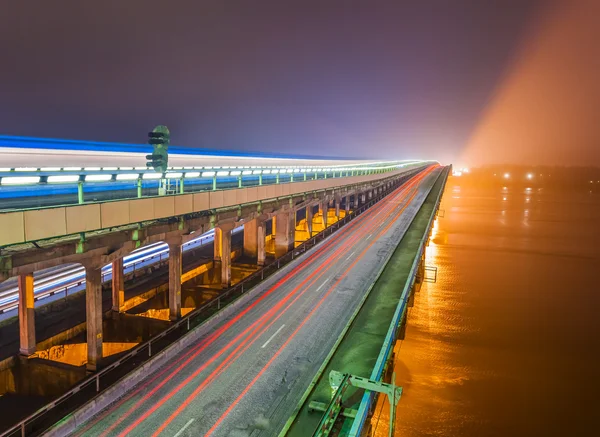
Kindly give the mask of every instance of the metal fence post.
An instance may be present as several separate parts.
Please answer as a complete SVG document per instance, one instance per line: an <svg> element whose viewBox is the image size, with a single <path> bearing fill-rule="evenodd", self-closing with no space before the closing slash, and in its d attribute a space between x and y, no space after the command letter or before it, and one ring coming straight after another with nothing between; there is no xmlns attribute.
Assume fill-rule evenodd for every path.
<svg viewBox="0 0 600 437"><path fill-rule="evenodd" d="M148 356L151 357L152 355L151 344L151 340L148 344Z"/></svg>
<svg viewBox="0 0 600 437"><path fill-rule="evenodd" d="M96 375L96 391L99 392L100 390L100 380L99 375Z"/></svg>

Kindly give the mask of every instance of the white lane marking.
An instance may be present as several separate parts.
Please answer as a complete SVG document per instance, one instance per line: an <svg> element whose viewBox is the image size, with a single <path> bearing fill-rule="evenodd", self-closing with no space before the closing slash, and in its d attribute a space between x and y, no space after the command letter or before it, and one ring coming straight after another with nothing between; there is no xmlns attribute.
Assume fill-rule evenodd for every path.
<svg viewBox="0 0 600 437"><path fill-rule="evenodd" d="M326 281L318 287L316 291L317 291L317 292L321 290L321 288L328 282Z"/></svg>
<svg viewBox="0 0 600 437"><path fill-rule="evenodd" d="M355 251L354 251L345 259L348 260L354 255Z"/></svg>
<svg viewBox="0 0 600 437"><path fill-rule="evenodd" d="M192 418L173 436L175 437L179 437L192 423L192 422L196 419Z"/></svg>
<svg viewBox="0 0 600 437"><path fill-rule="evenodd" d="M368 234L370 235L366 238L366 241L370 239L372 236L372 234Z"/></svg>
<svg viewBox="0 0 600 437"><path fill-rule="evenodd" d="M261 348L265 348L272 340L285 326L285 324L284 324L263 344Z"/></svg>

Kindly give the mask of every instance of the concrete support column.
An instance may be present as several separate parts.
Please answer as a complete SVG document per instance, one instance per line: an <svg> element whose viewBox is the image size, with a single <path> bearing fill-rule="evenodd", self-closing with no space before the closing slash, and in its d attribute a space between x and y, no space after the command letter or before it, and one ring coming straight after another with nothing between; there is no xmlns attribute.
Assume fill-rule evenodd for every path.
<svg viewBox="0 0 600 437"><path fill-rule="evenodd" d="M320 204L320 208L322 216L323 224L324 228L327 228L327 218L329 206L329 202L326 200L325 200Z"/></svg>
<svg viewBox="0 0 600 437"><path fill-rule="evenodd" d="M306 207L306 218L309 235L309 238L313 236L313 221L314 209L314 205L309 205L311 206Z"/></svg>
<svg viewBox="0 0 600 437"><path fill-rule="evenodd" d="M340 219L340 209L341 197L337 196L336 195L335 202L335 214L338 220Z"/></svg>
<svg viewBox="0 0 600 437"><path fill-rule="evenodd" d="M35 321L34 316L34 284L33 273L19 275L18 280L18 286L19 304L18 308L20 341L20 354L28 356L32 354L36 351Z"/></svg>
<svg viewBox="0 0 600 437"><path fill-rule="evenodd" d="M364 191L361 195L361 204L365 204L366 202L366 194Z"/></svg>
<svg viewBox="0 0 600 437"><path fill-rule="evenodd" d="M350 208L350 204L351 196L349 195L345 197L345 210L347 216L349 213Z"/></svg>
<svg viewBox="0 0 600 437"><path fill-rule="evenodd" d="M257 225L257 265L262 267L265 263L266 255L265 243L266 233L266 224L264 221L260 221Z"/></svg>
<svg viewBox="0 0 600 437"><path fill-rule="evenodd" d="M90 371L96 371L103 355L102 350L103 337L102 314L102 298L101 275L101 268L86 266L86 320L87 342L87 359L86 368Z"/></svg>
<svg viewBox="0 0 600 437"><path fill-rule="evenodd" d="M244 255L253 258L257 258L258 252L258 219L254 219L244 223L244 242L243 249Z"/></svg>
<svg viewBox="0 0 600 437"><path fill-rule="evenodd" d="M213 256L214 261L220 261L222 255L221 251L222 247L222 232L220 228L215 227L214 230L214 258Z"/></svg>
<svg viewBox="0 0 600 437"><path fill-rule="evenodd" d="M120 312L123 306L124 302L124 280L123 257L113 261L112 264L112 310L116 312Z"/></svg>
<svg viewBox="0 0 600 437"><path fill-rule="evenodd" d="M169 314L170 320L175 321L181 317L181 287L182 265L182 247L180 243L169 243L169 290L168 294L169 308Z"/></svg>
<svg viewBox="0 0 600 437"><path fill-rule="evenodd" d="M231 230L227 231L221 230L221 282L222 288L229 288L231 285Z"/></svg>
<svg viewBox="0 0 600 437"><path fill-rule="evenodd" d="M293 248L295 227L295 214L292 212L287 212L283 213L278 213L276 216L275 248L275 256L278 258L286 254L289 250Z"/></svg>

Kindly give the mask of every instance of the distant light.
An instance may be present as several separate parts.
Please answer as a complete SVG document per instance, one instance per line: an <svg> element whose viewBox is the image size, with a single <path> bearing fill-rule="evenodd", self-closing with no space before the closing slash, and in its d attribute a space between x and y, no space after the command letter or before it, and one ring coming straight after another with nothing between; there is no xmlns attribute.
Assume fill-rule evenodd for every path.
<svg viewBox="0 0 600 437"><path fill-rule="evenodd" d="M83 169L86 171L99 171L102 169L99 167L87 167Z"/></svg>
<svg viewBox="0 0 600 437"><path fill-rule="evenodd" d="M505 197L503 197L503 200L505 201L508 199Z"/></svg>
<svg viewBox="0 0 600 437"><path fill-rule="evenodd" d="M139 178L139 174L131 174L128 173L124 174L118 174L116 177L117 180L134 180Z"/></svg>
<svg viewBox="0 0 600 437"><path fill-rule="evenodd" d="M64 167L63 170L68 171L80 171L81 169L81 167Z"/></svg>
<svg viewBox="0 0 600 437"><path fill-rule="evenodd" d="M15 168L15 171L23 172L27 172L36 171L39 169L37 168L26 167L22 167L20 168Z"/></svg>
<svg viewBox="0 0 600 437"><path fill-rule="evenodd" d="M233 170L235 171L231 171L230 174L232 176L236 176L241 175L242 172L239 170Z"/></svg>
<svg viewBox="0 0 600 437"><path fill-rule="evenodd" d="M529 180L533 179L533 175L532 173L528 173L527 176L527 177Z"/></svg>
<svg viewBox="0 0 600 437"><path fill-rule="evenodd" d="M150 179L158 179L162 178L162 174L158 173L146 173L141 177L145 180Z"/></svg>
<svg viewBox="0 0 600 437"><path fill-rule="evenodd" d="M469 173L470 169L469 171L469 168L463 168L462 171L464 173Z"/></svg>
<svg viewBox="0 0 600 437"><path fill-rule="evenodd" d="M218 171L217 174L217 176L227 176L229 175L229 171Z"/></svg>
<svg viewBox="0 0 600 437"><path fill-rule="evenodd" d="M133 167L119 167L119 170L133 170Z"/></svg>
<svg viewBox="0 0 600 437"><path fill-rule="evenodd" d="M39 183L40 177L36 176L23 176L21 177L3 177L1 181L2 186L3 185L13 185L28 184L32 184Z"/></svg>
<svg viewBox="0 0 600 437"><path fill-rule="evenodd" d="M109 171L115 171L119 168L115 167L103 167L102 170Z"/></svg>
<svg viewBox="0 0 600 437"><path fill-rule="evenodd" d="M214 171L210 171L206 172L206 171L202 173L202 177L211 177L215 176L216 173Z"/></svg>
<svg viewBox="0 0 600 437"><path fill-rule="evenodd" d="M270 174L271 172L271 170L263 170L263 174Z"/></svg>
<svg viewBox="0 0 600 437"><path fill-rule="evenodd" d="M0 168L0 172L9 172L12 170L9 168Z"/></svg>
<svg viewBox="0 0 600 437"><path fill-rule="evenodd" d="M40 171L59 171L62 169L59 167L44 167L46 168L41 168Z"/></svg>
<svg viewBox="0 0 600 437"><path fill-rule="evenodd" d="M183 173L179 172L169 172L164 176L167 178L174 179L183 177Z"/></svg>
<svg viewBox="0 0 600 437"><path fill-rule="evenodd" d="M262 172L262 170L255 170L251 173L254 174L261 174Z"/></svg>
<svg viewBox="0 0 600 437"><path fill-rule="evenodd" d="M112 175L108 174L100 174L96 175L86 175L85 180L85 181L96 182L105 181L109 181L112 177Z"/></svg>
<svg viewBox="0 0 600 437"><path fill-rule="evenodd" d="M148 167L134 167L135 170L148 170Z"/></svg>
<svg viewBox="0 0 600 437"><path fill-rule="evenodd" d="M241 173L244 175L250 175L254 172L251 170L245 170Z"/></svg>
<svg viewBox="0 0 600 437"><path fill-rule="evenodd" d="M509 179L510 178L510 174L509 173L505 173L504 176L505 179Z"/></svg>
<svg viewBox="0 0 600 437"><path fill-rule="evenodd" d="M460 171L453 171L453 176L458 177L462 176L462 172Z"/></svg>
<svg viewBox="0 0 600 437"><path fill-rule="evenodd" d="M186 172L185 175L186 178L193 178L198 177L200 176L200 172Z"/></svg>
<svg viewBox="0 0 600 437"><path fill-rule="evenodd" d="M77 175L58 175L54 176L48 176L47 181L48 183L75 182L79 180L79 176Z"/></svg>

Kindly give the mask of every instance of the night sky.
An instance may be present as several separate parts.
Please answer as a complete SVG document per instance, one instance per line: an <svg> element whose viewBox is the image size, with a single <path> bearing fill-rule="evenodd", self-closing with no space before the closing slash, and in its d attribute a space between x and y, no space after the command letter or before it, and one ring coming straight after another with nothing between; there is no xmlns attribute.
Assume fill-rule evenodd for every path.
<svg viewBox="0 0 600 437"><path fill-rule="evenodd" d="M465 159L465 152L494 105L494 100L512 70L525 41L531 40L551 2L518 0L359 1L106 1L98 2L67 1L49 2L3 1L0 40L2 63L0 70L0 133L5 134L144 143L147 131L157 124L169 125L173 144L195 147L334 156L381 158L432 158L447 162ZM600 147L595 136L584 147ZM486 161L475 153L476 160Z"/></svg>

